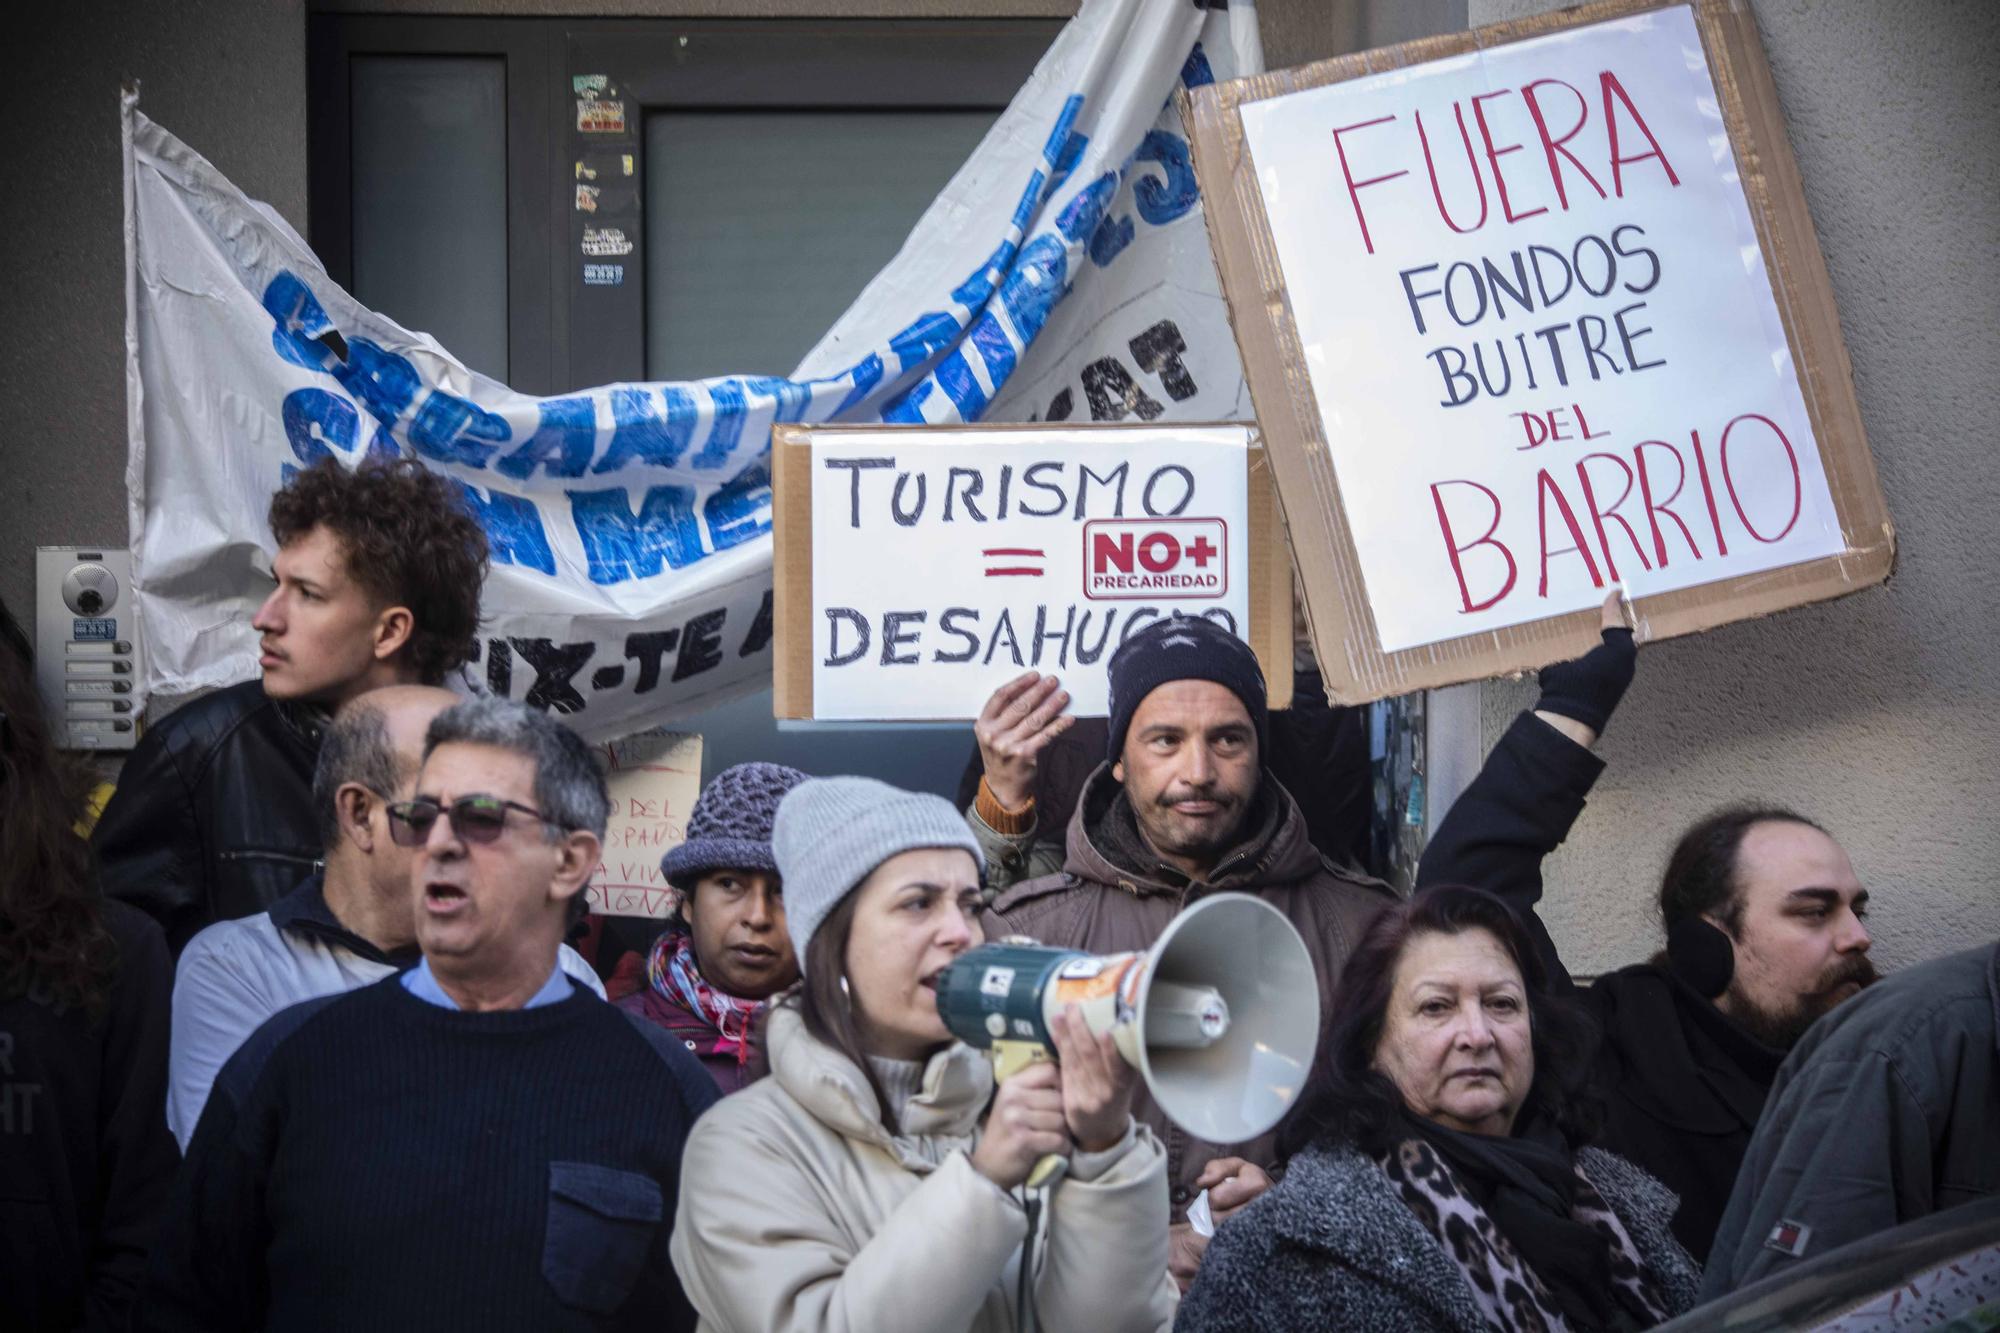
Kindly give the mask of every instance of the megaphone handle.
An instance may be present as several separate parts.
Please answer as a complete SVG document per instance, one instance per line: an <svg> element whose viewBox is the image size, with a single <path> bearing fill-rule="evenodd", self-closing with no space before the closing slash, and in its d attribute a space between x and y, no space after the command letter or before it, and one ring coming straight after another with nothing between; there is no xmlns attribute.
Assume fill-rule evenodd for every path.
<svg viewBox="0 0 2000 1333"><path fill-rule="evenodd" d="M1047 1050L1037 1042L1009 1039L1000 1039L992 1042L990 1050L996 1080L1003 1082L1034 1064L1051 1058Z"/></svg>
<svg viewBox="0 0 2000 1333"><path fill-rule="evenodd" d="M1045 1048L1036 1042L1005 1039L992 1042L991 1053L997 1080L1004 1081L1035 1063L1051 1058ZM1067 1159L1051 1153L1038 1161L1025 1182L1027 1188L1036 1189L1055 1184L1067 1169Z"/></svg>

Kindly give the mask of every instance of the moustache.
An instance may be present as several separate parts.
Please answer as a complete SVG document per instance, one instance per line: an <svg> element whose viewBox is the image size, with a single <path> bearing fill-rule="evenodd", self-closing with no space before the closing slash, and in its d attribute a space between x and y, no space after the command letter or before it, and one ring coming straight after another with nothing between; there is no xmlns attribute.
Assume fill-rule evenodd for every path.
<svg viewBox="0 0 2000 1333"><path fill-rule="evenodd" d="M1860 954L1836 962L1823 973L1817 994L1828 994L1839 987L1852 983L1864 989L1880 980L1880 974L1866 954Z"/></svg>

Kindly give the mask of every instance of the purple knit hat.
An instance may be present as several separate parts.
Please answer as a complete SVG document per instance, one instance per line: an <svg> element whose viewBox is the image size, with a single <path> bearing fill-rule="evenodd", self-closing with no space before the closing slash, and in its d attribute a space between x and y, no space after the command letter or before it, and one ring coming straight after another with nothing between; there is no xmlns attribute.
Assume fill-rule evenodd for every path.
<svg viewBox="0 0 2000 1333"><path fill-rule="evenodd" d="M721 869L777 871L771 844L773 822L780 802L789 791L810 776L798 770L769 762L750 762L733 766L716 775L701 793L687 822L687 840L664 855L660 868L670 884L684 892L691 892L695 882L704 874Z"/></svg>

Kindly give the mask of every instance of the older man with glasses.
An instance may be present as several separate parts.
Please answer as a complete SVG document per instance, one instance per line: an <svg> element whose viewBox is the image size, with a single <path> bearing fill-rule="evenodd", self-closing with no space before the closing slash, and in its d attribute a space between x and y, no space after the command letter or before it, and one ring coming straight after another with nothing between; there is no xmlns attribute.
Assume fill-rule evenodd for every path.
<svg viewBox="0 0 2000 1333"><path fill-rule="evenodd" d="M167 1119L185 1151L221 1066L269 1017L300 1001L355 989L417 964L416 909L410 881L416 852L395 836L401 829L388 815L392 804L413 794L429 723L460 700L438 686L391 686L360 695L341 708L325 732L312 782L312 799L323 855L322 865L264 913L212 925L195 936L182 955L175 976ZM602 995L602 986L587 962L565 945L560 953L566 975Z"/></svg>
<svg viewBox="0 0 2000 1333"><path fill-rule="evenodd" d="M452 707L431 722L412 798L388 807L393 838L416 853L410 884L421 961L412 969L347 994L306 1001L269 1020L222 1069L196 1129L138 1320L141 1329L479 1328L483 1330L692 1329L695 1321L668 1260L682 1149L693 1120L718 1097L712 1080L677 1041L572 983L558 961L565 928L599 857L610 801L593 751L557 720L506 700L477 700Z"/></svg>

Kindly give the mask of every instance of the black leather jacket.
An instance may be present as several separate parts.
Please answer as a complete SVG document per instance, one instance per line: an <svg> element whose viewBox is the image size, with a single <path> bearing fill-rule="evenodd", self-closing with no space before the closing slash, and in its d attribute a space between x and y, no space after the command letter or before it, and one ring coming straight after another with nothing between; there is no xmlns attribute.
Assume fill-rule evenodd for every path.
<svg viewBox="0 0 2000 1333"><path fill-rule="evenodd" d="M322 854L312 809L311 779L322 736L322 720L301 706L272 702L256 679L215 692L182 707L150 729L126 762L114 794L92 834L106 893L141 909L160 922L175 956L196 932L214 922L258 914L292 890L319 863Z"/></svg>

